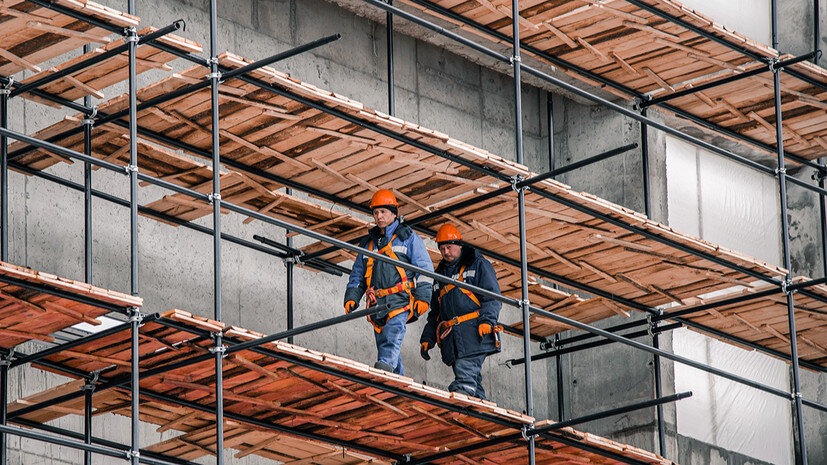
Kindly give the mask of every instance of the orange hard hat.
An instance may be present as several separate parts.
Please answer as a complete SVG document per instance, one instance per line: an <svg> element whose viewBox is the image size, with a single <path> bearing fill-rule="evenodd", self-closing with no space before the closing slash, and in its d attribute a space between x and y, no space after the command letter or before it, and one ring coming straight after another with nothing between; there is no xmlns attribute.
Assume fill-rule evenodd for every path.
<svg viewBox="0 0 827 465"><path fill-rule="evenodd" d="M395 207L391 210L398 209L399 205L393 193L390 190L382 189L376 192L373 196L370 203L370 209L382 207L388 208L389 207Z"/></svg>
<svg viewBox="0 0 827 465"><path fill-rule="evenodd" d="M446 224L441 226L436 235L436 240L438 244L449 243L459 243L462 239L461 234L457 228L451 224Z"/></svg>

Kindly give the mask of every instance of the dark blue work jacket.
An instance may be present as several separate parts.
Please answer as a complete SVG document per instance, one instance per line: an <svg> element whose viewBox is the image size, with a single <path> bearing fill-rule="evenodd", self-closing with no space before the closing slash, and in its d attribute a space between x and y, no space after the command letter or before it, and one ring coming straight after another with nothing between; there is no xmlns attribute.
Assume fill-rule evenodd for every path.
<svg viewBox="0 0 827 465"><path fill-rule="evenodd" d="M502 302L480 295L475 295L480 302L479 306L468 296L456 287L446 292L440 302L439 292L444 283L435 282L427 322L419 342L428 342L430 346L436 345L437 338L436 334L438 323L476 311L480 313L479 317L454 325L450 333L442 340L441 353L443 362L451 366L457 358L463 358L484 353L489 354L501 351L497 342L498 335L491 333L480 337L478 331L478 326L483 323L488 323L493 329L497 322ZM466 266L461 281L499 294L500 290L495 272L491 263L474 248L468 245L464 245L459 259L447 264L443 259L439 264L435 272L457 280L461 267Z"/></svg>
<svg viewBox="0 0 827 465"><path fill-rule="evenodd" d="M370 229L368 238L361 243L359 247L368 248L372 240L372 251L377 252L387 245L391 238L395 235L391 248L400 260L433 272L433 264L422 239L407 225L401 224L397 220L387 227L384 234L376 227ZM367 258L359 253L354 262L345 294L344 301L352 300L359 303L367 288L366 278ZM402 281L395 265L374 259L371 286L378 290L390 288ZM411 291L416 301L430 302L432 289L432 278L403 269L409 281L415 282L416 286ZM389 304L390 308L374 316L374 321L380 321L391 311L409 305L410 299L408 293L404 291L377 298L377 305ZM418 316L414 315L409 322L414 322Z"/></svg>

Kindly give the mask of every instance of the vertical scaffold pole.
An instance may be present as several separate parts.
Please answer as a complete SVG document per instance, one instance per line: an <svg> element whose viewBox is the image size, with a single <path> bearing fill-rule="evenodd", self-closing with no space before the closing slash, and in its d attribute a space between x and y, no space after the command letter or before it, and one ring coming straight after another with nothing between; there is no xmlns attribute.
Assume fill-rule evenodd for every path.
<svg viewBox="0 0 827 465"><path fill-rule="evenodd" d="M7 421L8 385L8 373L10 362L10 356L5 358L5 356L0 358L0 425L6 425ZM7 437L5 433L0 433L0 465L7 465L8 461L7 446Z"/></svg>
<svg viewBox="0 0 827 465"><path fill-rule="evenodd" d="M822 254L822 259L823 275L827 277L827 202L824 196L819 195L819 205L821 232ZM820 169L815 175L817 176L819 188L825 189L825 177L827 177L827 169ZM827 157L819 159L821 164L827 164Z"/></svg>
<svg viewBox="0 0 827 465"><path fill-rule="evenodd" d="M217 0L210 0L210 55L211 102L213 189L212 197L213 207L214 276L214 318L217 322L222 320L221 303L222 296L221 263L221 205L220 168L219 83L221 75L218 68L217 47ZM222 336L219 331L215 336L215 389L216 407L216 461L217 465L223 465L224 435L223 386L223 365L224 349Z"/></svg>
<svg viewBox="0 0 827 465"><path fill-rule="evenodd" d="M546 107L548 127L548 170L551 171L555 169L554 132L554 116L553 93L547 92L547 103ZM555 357L556 379L556 393L557 401L558 421L563 421L565 416L564 401L564 386L563 382L562 355L558 354ZM559 348L558 343L560 339L559 334L555 334L554 339L554 345L555 349ZM556 283L553 286L556 290L558 287Z"/></svg>
<svg viewBox="0 0 827 465"><path fill-rule="evenodd" d="M137 187L138 159L137 136L137 102L136 49L138 38L137 32L133 26L128 31L126 39L128 43L129 101L129 135L130 163L128 168L130 185L130 258L131 294L136 297L139 293L138 266L138 198ZM140 309L134 308L130 315L131 329L131 448L129 454L132 465L138 465L140 456L139 433L139 332L141 317ZM129 13L134 15L134 0L129 0Z"/></svg>
<svg viewBox="0 0 827 465"><path fill-rule="evenodd" d="M522 292L521 307L523 320L525 369L526 415L533 416L533 400L531 370L529 311L526 239L525 210L525 188L518 188L518 209L521 263L521 288ZM519 17L519 7L518 0L512 0L512 22L513 44L512 66L514 74L515 110L515 133L516 157L518 163L523 164L522 123L521 86L520 65L521 61L519 35L519 22L515 19ZM528 456L530 465L535 465L535 451L534 436L528 439Z"/></svg>
<svg viewBox="0 0 827 465"><path fill-rule="evenodd" d="M94 381L87 381L83 388L84 390L84 444L92 444L92 421L93 397L95 386ZM84 465L92 465L92 451L84 451Z"/></svg>
<svg viewBox="0 0 827 465"><path fill-rule="evenodd" d="M777 14L778 10L777 5L777 0L771 0L771 40L773 49L778 50L779 43L778 42L778 27Z"/></svg>
<svg viewBox="0 0 827 465"><path fill-rule="evenodd" d="M783 127L781 103L780 70L771 65L773 73L775 107L778 174L781 210L781 228L784 266L787 271L783 288L787 298L788 321L793 379L793 391L792 395L794 416L793 420L798 439L798 451L801 465L807 465L806 447L803 424L802 399L799 372L799 362L798 358L796 324L794 314L795 310L793 292L787 291L786 286L792 283L791 278L792 274L787 211L786 174L783 140Z"/></svg>
<svg viewBox="0 0 827 465"><path fill-rule="evenodd" d="M651 219L651 202L650 191L649 168L648 132L648 126L642 122L640 126L641 136L642 175L643 188L644 211L648 219ZM645 108L641 110L641 116L646 117L648 112Z"/></svg>
<svg viewBox="0 0 827 465"><path fill-rule="evenodd" d="M640 128L640 136L643 190L644 211L647 217L651 219L652 215L649 173L648 125L641 123ZM656 407L656 416L658 435L659 454L665 457L666 452L665 437L665 429L663 409L663 405L659 404ZM662 395L662 379L660 361L659 355L653 355L653 375L655 398L660 398ZM652 332L652 346L659 349L659 335L656 331L658 322L650 322L650 329ZM647 111L644 107L641 111L641 115L647 117Z"/></svg>
<svg viewBox="0 0 827 465"><path fill-rule="evenodd" d="M389 10L386 14L387 36L387 60L388 82L388 114L395 117L395 99L394 76L394 48L393 15ZM388 5L392 5L392 0L387 0Z"/></svg>
<svg viewBox="0 0 827 465"><path fill-rule="evenodd" d="M86 161L84 164L84 260L85 282L91 284L92 280L92 164ZM91 144L93 115L88 115L83 121L83 126L84 154L91 155ZM83 99L83 102L86 107L91 107L91 97L87 94ZM92 49L88 44L83 46L83 54L87 53Z"/></svg>
<svg viewBox="0 0 827 465"><path fill-rule="evenodd" d="M820 15L819 0L813 0L813 51L820 51ZM820 54L817 53L812 59L814 64L818 65L820 57Z"/></svg>
<svg viewBox="0 0 827 465"><path fill-rule="evenodd" d="M293 329L294 325L294 262L289 259L286 263L286 270L287 292L286 296L287 328L288 330ZM293 241L292 237L287 237L285 242L288 248L293 246ZM293 336L289 336L286 341L291 344L295 341ZM292 193L292 189L286 187L286 193L291 196Z"/></svg>
<svg viewBox="0 0 827 465"><path fill-rule="evenodd" d="M8 214L9 205L8 198L9 191L8 182L8 138L4 136L0 136L0 237L0 261L8 261L8 257L9 253L8 248L9 231ZM9 86L0 88L0 126L4 129L8 129L8 101L11 88L10 83Z"/></svg>

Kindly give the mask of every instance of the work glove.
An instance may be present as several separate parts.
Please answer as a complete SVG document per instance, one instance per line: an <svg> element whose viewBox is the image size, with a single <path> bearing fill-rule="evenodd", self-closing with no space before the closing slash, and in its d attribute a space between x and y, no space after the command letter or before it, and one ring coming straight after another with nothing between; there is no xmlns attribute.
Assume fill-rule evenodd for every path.
<svg viewBox="0 0 827 465"><path fill-rule="evenodd" d="M427 312L429 307L428 303L424 301L415 301L413 304L413 309L416 313L417 316L421 316Z"/></svg>
<svg viewBox="0 0 827 465"><path fill-rule="evenodd" d="M356 302L352 300L348 300L344 305L346 315L347 314L348 314L352 311L357 307L357 303Z"/></svg>
<svg viewBox="0 0 827 465"><path fill-rule="evenodd" d="M484 335L489 334L492 332L492 327L490 324L486 323L480 323L478 327L478 333L480 337L483 337Z"/></svg>
<svg viewBox="0 0 827 465"><path fill-rule="evenodd" d="M422 342L421 345L421 349L420 354L423 359L427 361L431 359L430 355L428 353L429 348L430 350L429 343L427 342Z"/></svg>

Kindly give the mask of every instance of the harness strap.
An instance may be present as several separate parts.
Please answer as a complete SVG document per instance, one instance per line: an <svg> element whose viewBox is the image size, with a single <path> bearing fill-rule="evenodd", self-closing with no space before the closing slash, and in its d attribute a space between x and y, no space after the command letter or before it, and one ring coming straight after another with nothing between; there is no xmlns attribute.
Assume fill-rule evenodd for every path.
<svg viewBox="0 0 827 465"><path fill-rule="evenodd" d="M467 296L479 307L481 306L479 299L472 292L468 290L463 288L459 288L460 291ZM445 294L456 287L454 284L449 284L445 286L440 288L439 296L438 298L440 302ZM460 268L459 273L457 280L460 282L464 282L463 277L466 267L465 265Z"/></svg>
<svg viewBox="0 0 827 465"><path fill-rule="evenodd" d="M409 280L404 269L397 265L395 267L400 278L400 282L390 288L382 289L376 289L371 285L374 262L373 257L368 257L366 266L365 277L367 286L366 295L367 305L370 306L376 305L377 297L383 297L401 292L406 292L409 296L409 305L392 310L386 317L386 321L405 311L409 310L413 307L414 296L410 290L416 286L413 282ZM398 261L400 260L392 248L393 241L398 237L394 234L387 245L380 250L378 252ZM378 325L369 315L367 319L373 325L374 329L377 333L381 333L383 326ZM368 250L373 250L373 239L368 243ZM408 320L413 316L413 312L410 313Z"/></svg>

